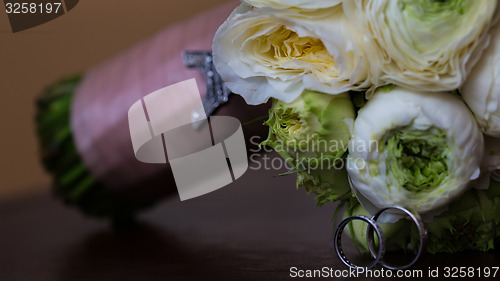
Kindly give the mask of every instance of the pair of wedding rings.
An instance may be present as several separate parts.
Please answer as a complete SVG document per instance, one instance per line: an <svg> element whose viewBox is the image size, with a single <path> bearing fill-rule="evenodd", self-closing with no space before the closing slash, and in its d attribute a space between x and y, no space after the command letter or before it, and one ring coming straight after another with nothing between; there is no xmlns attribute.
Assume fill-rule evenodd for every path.
<svg viewBox="0 0 500 281"><path fill-rule="evenodd" d="M422 257L425 252L427 243L427 232L421 218L418 213L414 213L405 208L397 206L382 208L371 218L363 215L357 215L346 218L340 223L335 233L334 242L335 250L338 256L346 266L356 269L360 267L351 262L346 256L342 248L342 234L346 226L351 222L355 220L360 220L365 222L368 224L367 235L367 244L371 255L375 260L367 266L362 266L363 268L370 269L374 268L377 264L381 264L384 268L394 270L403 270L411 267ZM402 266L396 266L390 265L383 261L383 259L386 249L386 241L382 229L377 221L382 214L389 210L398 210L403 212L411 218L416 225L418 229L420 237L420 242L417 254L411 262ZM376 249L374 238L374 232L378 239L378 249Z"/></svg>

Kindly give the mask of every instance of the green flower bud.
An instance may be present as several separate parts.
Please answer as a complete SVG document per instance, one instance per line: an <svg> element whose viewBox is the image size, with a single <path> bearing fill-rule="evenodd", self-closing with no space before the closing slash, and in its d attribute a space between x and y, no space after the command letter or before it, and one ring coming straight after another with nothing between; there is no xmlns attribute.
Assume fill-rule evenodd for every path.
<svg viewBox="0 0 500 281"><path fill-rule="evenodd" d="M297 186L305 186L307 192L318 194L317 203L322 204L331 201L348 198L350 191L344 165L344 155L347 149L350 139L355 116L354 107L348 94L332 95L306 90L301 96L291 103L275 100L269 114L269 119L264 123L270 127L268 139L261 144L270 146L286 160L288 164L294 167L291 172L298 172Z"/></svg>

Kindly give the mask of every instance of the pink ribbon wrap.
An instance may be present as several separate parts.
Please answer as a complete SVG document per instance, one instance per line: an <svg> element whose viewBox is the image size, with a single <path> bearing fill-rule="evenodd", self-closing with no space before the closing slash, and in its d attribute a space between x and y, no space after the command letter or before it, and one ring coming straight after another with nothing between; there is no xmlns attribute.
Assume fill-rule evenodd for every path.
<svg viewBox="0 0 500 281"><path fill-rule="evenodd" d="M133 152L128 123L128 109L144 96L158 89L195 77L202 96L206 92L205 79L200 70L185 68L181 55L185 50L210 50L215 32L235 7L236 3L232 2L199 15L194 18L170 27L148 40L104 63L87 71L75 95L72 106L71 125L77 148L85 164L99 181L111 188L139 200L147 200L152 197L163 195L174 190L175 184L169 165L147 164L137 161ZM254 107L246 105L239 96L233 95L230 100L217 114L237 117L242 123L267 114L267 108L262 106ZM250 128L244 128L246 138L250 137L247 133L265 135L264 125ZM183 98L180 92L179 99Z"/></svg>

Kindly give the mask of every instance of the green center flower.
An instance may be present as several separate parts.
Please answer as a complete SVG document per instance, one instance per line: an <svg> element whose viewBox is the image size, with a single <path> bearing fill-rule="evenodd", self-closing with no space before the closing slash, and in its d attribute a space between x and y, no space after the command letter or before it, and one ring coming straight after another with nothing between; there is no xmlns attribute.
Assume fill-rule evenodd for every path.
<svg viewBox="0 0 500 281"><path fill-rule="evenodd" d="M484 1L472 0L400 0L399 6L406 31L403 40L416 49L420 54L438 52L444 47L448 45L464 35L464 31L474 23L479 14L480 8L485 4Z"/></svg>
<svg viewBox="0 0 500 281"><path fill-rule="evenodd" d="M445 133L441 130L437 128L431 128L426 130L417 130L403 129L391 132L386 142L386 149L388 154L387 161L388 169L403 188L414 193L429 191L439 186L445 180L448 175L448 169L449 155L450 151Z"/></svg>
<svg viewBox="0 0 500 281"><path fill-rule="evenodd" d="M400 4L401 10L405 11L411 16L420 20L425 21L430 21L435 20L441 18L450 18L465 14L467 6L471 0L403 0Z"/></svg>
<svg viewBox="0 0 500 281"><path fill-rule="evenodd" d="M319 205L337 200L345 200L350 198L350 189L347 180L347 172L342 162L349 143L355 116L354 107L348 94L330 95L315 91L305 90L301 96L291 103L275 100L269 114L269 118L265 123L269 128L269 137L261 144L270 146L285 159L287 163L291 165L291 170L287 174L297 173L297 186L303 186L307 192L316 194L316 198Z"/></svg>
<svg viewBox="0 0 500 281"><path fill-rule="evenodd" d="M263 144L271 146L286 159L290 157L321 158L325 156L331 156L340 157L346 151L351 135L351 129L345 120L354 120L354 109L351 100L347 94L341 95L329 95L318 92L305 90L300 97L291 103L285 103L281 101L275 101L270 112L269 120L265 123L270 127L270 133L268 138Z"/></svg>
<svg viewBox="0 0 500 281"><path fill-rule="evenodd" d="M284 145L291 148L295 147L303 141L307 141L309 134L310 130L314 132L318 125L316 119L308 116L304 116L300 114L292 108L287 108L284 107L276 109L276 113L282 117L277 121L277 126L271 128L272 132L278 137L278 139L282 140ZM312 132L310 136L312 138L317 138ZM302 142L303 145L306 142Z"/></svg>

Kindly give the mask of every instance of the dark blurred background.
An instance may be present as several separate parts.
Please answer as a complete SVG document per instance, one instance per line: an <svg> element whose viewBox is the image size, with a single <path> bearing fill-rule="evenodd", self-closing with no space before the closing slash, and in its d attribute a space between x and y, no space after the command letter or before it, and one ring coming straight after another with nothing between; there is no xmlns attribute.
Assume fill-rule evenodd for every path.
<svg viewBox="0 0 500 281"><path fill-rule="evenodd" d="M34 127L35 99L46 86L67 75L80 72L101 62L145 39L150 37L163 28L171 24L191 17L214 6L229 1L225 0L85 0L79 2L77 6L66 14L40 26L20 32L12 33L7 16L2 6L0 13L0 92L2 99L0 103L0 176L0 202L48 190L51 180L40 165Z"/></svg>

